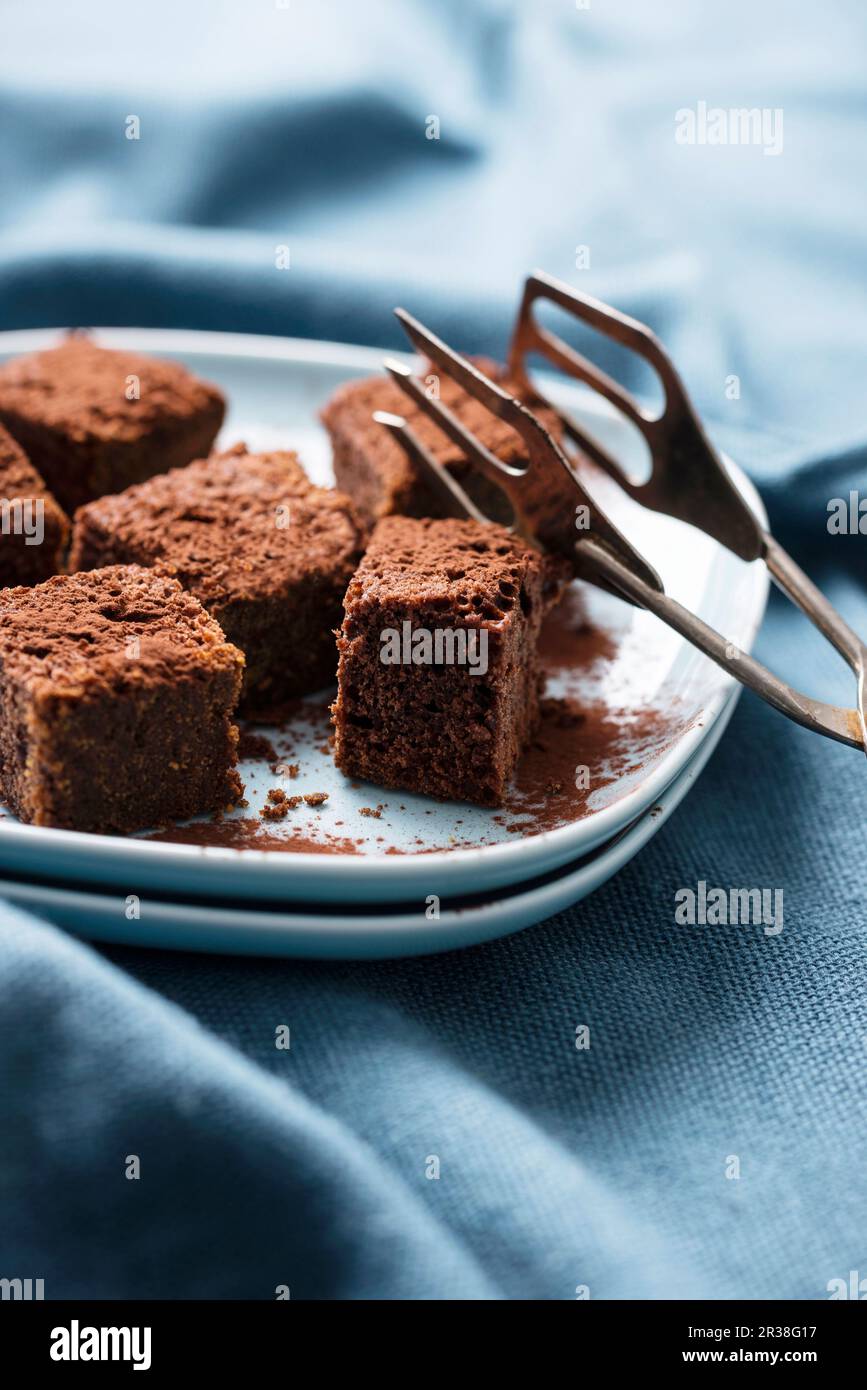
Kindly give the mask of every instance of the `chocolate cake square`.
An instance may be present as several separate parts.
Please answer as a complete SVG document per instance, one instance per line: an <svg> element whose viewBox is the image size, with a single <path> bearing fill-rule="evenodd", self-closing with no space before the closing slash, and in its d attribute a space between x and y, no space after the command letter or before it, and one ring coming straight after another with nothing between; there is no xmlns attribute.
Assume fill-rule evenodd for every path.
<svg viewBox="0 0 867 1390"><path fill-rule="evenodd" d="M334 632L342 619L342 599L362 552L362 529L351 503L343 494L313 486L293 453L248 454L243 444L233 449L149 480L120 494L91 503L76 514L70 568L75 571L116 563L138 563L177 578L220 623L227 637L245 652L247 663L243 700L246 713L259 716L276 711L290 700L334 683L337 660Z"/></svg>
<svg viewBox="0 0 867 1390"><path fill-rule="evenodd" d="M443 517L442 505L414 461L410 459L397 439L371 416L375 410L403 416L420 441L455 478L490 519L509 522L510 513L497 489L473 470L459 447L385 374L353 381L339 388L320 414L332 441L334 474L338 486L350 496L368 525L386 515ZM430 365L420 375L437 382L440 402L496 456L510 464L526 462L526 449L519 435L463 390L454 380ZM500 364L485 358L470 359L486 375L513 394L521 394ZM533 398L524 400L558 442L563 438L563 428L556 413Z"/></svg>
<svg viewBox="0 0 867 1390"><path fill-rule="evenodd" d="M55 497L68 512L94 498L117 491L207 454L221 425L226 407L218 388L198 379L179 364L135 353L101 348L84 335L71 335L57 347L14 359L0 366L0 421L19 443Z"/></svg>
<svg viewBox="0 0 867 1390"><path fill-rule="evenodd" d="M35 584L60 571L69 532L69 521L20 447L0 425L0 586Z"/></svg>
<svg viewBox="0 0 867 1390"><path fill-rule="evenodd" d="M336 764L345 774L390 787L491 806L501 804L518 757L537 724L540 677L536 648L542 617L560 594L566 574L520 539L499 526L463 521L388 517L378 522L364 558L346 593L344 621L339 639L338 696L333 708Z"/></svg>
<svg viewBox="0 0 867 1390"><path fill-rule="evenodd" d="M222 808L237 800L242 790L235 767L238 732L231 719L241 686L243 658L197 601L175 581L138 567L113 567L79 575L56 576L36 586L0 590L0 794L21 820L36 825L91 831L128 832Z"/></svg>

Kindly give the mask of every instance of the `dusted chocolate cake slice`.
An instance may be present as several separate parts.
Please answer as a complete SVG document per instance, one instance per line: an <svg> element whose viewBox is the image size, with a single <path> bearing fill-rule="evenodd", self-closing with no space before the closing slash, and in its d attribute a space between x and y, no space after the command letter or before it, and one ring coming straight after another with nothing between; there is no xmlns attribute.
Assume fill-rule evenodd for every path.
<svg viewBox="0 0 867 1390"><path fill-rule="evenodd" d="M34 584L60 571L69 531L69 521L22 450L12 437L0 425L0 586Z"/></svg>
<svg viewBox="0 0 867 1390"><path fill-rule="evenodd" d="M238 732L231 720L241 686L243 658L198 602L175 581L137 567L113 567L84 574L54 577L32 588L18 587L0 591L0 793L18 817L32 824L80 830L127 832L219 809L237 800L242 790L235 767Z"/></svg>
<svg viewBox="0 0 867 1390"><path fill-rule="evenodd" d="M337 660L334 632L341 622L343 594L360 558L363 532L347 496L311 485L294 454L278 452L250 456L240 444L231 450L157 477L116 496L104 497L77 512L70 569L79 570L115 563L138 563L176 577L220 623L228 639L245 651L247 666L244 690L244 710L254 714L275 709L291 699L333 683Z"/></svg>
<svg viewBox="0 0 867 1390"><path fill-rule="evenodd" d="M84 335L72 335L55 348L16 358L0 366L0 420L19 443L55 497L67 511L103 494L112 493L208 453L222 423L225 401L216 387L200 380L177 363L130 352L101 348Z"/></svg>
<svg viewBox="0 0 867 1390"><path fill-rule="evenodd" d="M333 707L336 764L344 773L386 786L493 806L501 803L516 762L537 721L540 678L536 650L541 620L560 593L566 574L505 529L473 522L392 517L381 520L345 597L345 615L339 640L338 697Z"/></svg>
<svg viewBox="0 0 867 1390"><path fill-rule="evenodd" d="M443 515L438 499L426 483L420 471L390 432L371 417L376 410L403 416L423 445L445 466L491 519L508 521L511 513L503 508L500 492L470 467L463 453L386 374L347 383L339 388L320 414L332 440L334 473L338 486L352 498L368 525L389 514L438 517ZM420 375L439 390L439 399L479 441L506 463L525 461L526 449L519 435L467 393L449 376L436 374L431 365ZM525 401L556 440L561 441L564 433L558 416L551 409L531 399ZM504 368L486 358L470 359L488 377L517 395L518 387L511 387Z"/></svg>

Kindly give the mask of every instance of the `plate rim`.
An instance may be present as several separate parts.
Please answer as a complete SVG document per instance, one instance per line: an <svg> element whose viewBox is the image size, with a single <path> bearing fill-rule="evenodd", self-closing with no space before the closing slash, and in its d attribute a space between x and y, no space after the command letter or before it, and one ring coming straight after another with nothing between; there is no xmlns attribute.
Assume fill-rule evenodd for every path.
<svg viewBox="0 0 867 1390"><path fill-rule="evenodd" d="M483 944L542 923L594 893L628 864L648 843L682 803L715 750L734 711L739 695L738 691L719 721L688 763L663 792L657 805L651 806L601 846L554 871L542 885L530 879L513 886L491 888L491 900L471 906L450 908L433 929L420 920L417 906L412 915L393 913L384 921L373 913L354 919L333 920L339 909L337 904L324 904L321 913L309 907L291 924L279 921L292 913L268 911L258 906L245 909L250 920L219 925L230 934L208 940L205 923L198 924L200 934L192 940L184 928L190 925L188 916L177 927L178 904L160 898L155 905L172 916L169 937L159 931L148 940L89 933L67 926L73 934L98 945L268 958L347 959L394 959L437 954ZM89 892L52 885L48 891L65 902L78 897L81 911L92 910L93 902L115 896L103 890ZM61 904L39 905L22 901L23 894L4 899L20 910L50 916ZM216 905L201 901L184 905L182 911L206 913L213 927ZM0 876L0 897L4 897L11 883ZM523 908L530 908L531 917L515 921ZM38 889L38 885L20 881L16 887ZM512 917L503 930L500 916ZM258 932L254 941L241 935ZM546 904L536 916L541 898Z"/></svg>
<svg viewBox="0 0 867 1390"><path fill-rule="evenodd" d="M318 882L325 866L334 883L334 901L356 888L369 890L387 874L392 888L412 884L419 876L419 860L423 858L425 873L470 872L475 865L496 876L496 887L521 880L519 865L527 856L550 867L568 861L568 846L578 826L591 830L581 852L588 855L643 813L628 814L631 798L651 806L690 762L741 687L733 676L720 670L719 684L700 721L693 724L635 787L613 803L576 822L490 845L430 850L421 855L357 855L190 845L11 823L0 825L0 841L5 859L24 849L86 860L94 870L122 860L125 873L161 869L172 875L186 871L204 877L203 867L238 867L240 854L269 889L288 888L290 879ZM205 330L94 326L90 330L96 339L110 345L219 358L238 356L363 370L378 369L388 349L320 340ZM59 327L0 331L0 354L34 350L61 339L68 330ZM756 561L756 602L746 650L751 651L764 617L770 583L766 568ZM755 486L738 465L726 457L726 465L764 526L767 522L766 512ZM612 407L588 390L581 395L589 413L610 418ZM212 889L215 896L223 896L222 873ZM74 878L73 866L66 873Z"/></svg>

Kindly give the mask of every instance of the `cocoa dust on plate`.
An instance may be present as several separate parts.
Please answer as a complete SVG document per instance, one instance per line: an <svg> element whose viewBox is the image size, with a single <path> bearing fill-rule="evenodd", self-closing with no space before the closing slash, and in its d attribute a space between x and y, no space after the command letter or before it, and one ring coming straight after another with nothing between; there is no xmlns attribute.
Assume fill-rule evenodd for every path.
<svg viewBox="0 0 867 1390"><path fill-rule="evenodd" d="M648 710L638 715L628 711L613 711L606 705L581 705L569 698L543 700L540 729L521 760L505 805L493 818L511 833L537 834L580 819L591 813L590 797L630 772L637 772L666 751L672 735L671 721L662 711Z"/></svg>
<svg viewBox="0 0 867 1390"><path fill-rule="evenodd" d="M586 673L601 663L610 662L616 654L618 645L616 636L606 630L595 626L589 621L583 594L578 588L573 587L568 589L558 605L550 614L542 626L538 646L540 662L547 677L551 678L576 669Z"/></svg>
<svg viewBox="0 0 867 1390"><path fill-rule="evenodd" d="M357 854L363 841L330 834L314 839L304 834L276 834L265 828L259 818L246 817L218 822L195 822L149 834L147 840L212 848L227 848L239 850L277 850L283 852Z"/></svg>
<svg viewBox="0 0 867 1390"><path fill-rule="evenodd" d="M630 709L614 708L604 700L605 667L618 656L619 633L596 626L588 619L582 588L574 586L544 623L539 649L544 674L566 693L543 698L539 729L519 764L505 805L490 815L490 826L498 832L490 839L471 834L451 837L451 848L475 847L508 834L533 835L572 823L593 813L592 799L606 787L634 775L636 779L684 733L687 721L675 707ZM277 834L272 820L249 816L170 827L148 835L148 839L188 845L301 853L360 854L372 843L364 837L353 838L330 829L327 803L315 819L300 823L291 811ZM270 739L246 729L241 736L241 751L248 759L269 761L274 771L293 774L293 791L304 792L305 773L287 762L303 724L306 734L320 739L330 727L330 697L315 701L295 700L281 710L282 720L273 737L280 746L279 755ZM570 693L570 674L585 680L589 674L601 697L593 700ZM391 845L381 853L398 854L435 852L448 847L418 838L409 850ZM360 814L372 815L367 806Z"/></svg>
<svg viewBox="0 0 867 1390"><path fill-rule="evenodd" d="M535 834L582 819L591 813L590 798L630 773L638 773L667 750L684 731L683 716L674 708L615 709L603 699L589 700L568 694L542 699L539 730L520 760L505 806L493 818L510 833ZM591 673L604 690L604 668L618 655L618 634L593 625L588 618L583 589L573 586L543 624L539 645L541 664L548 681L577 672L585 680Z"/></svg>

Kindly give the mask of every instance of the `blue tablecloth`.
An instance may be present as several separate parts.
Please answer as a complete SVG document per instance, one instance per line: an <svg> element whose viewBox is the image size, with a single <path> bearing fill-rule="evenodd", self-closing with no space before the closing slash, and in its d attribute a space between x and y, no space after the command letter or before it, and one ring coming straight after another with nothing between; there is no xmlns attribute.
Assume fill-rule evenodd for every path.
<svg viewBox="0 0 867 1390"><path fill-rule="evenodd" d="M11 910L0 913L0 1276L44 1277L47 1296L272 1297L282 1284L296 1297L576 1297L826 1297L829 1280L867 1274L864 758L800 731L747 696L692 796L636 861L594 897L546 924L480 949L409 963L317 965L92 948ZM827 534L827 501L865 484L867 15L862 4L697 4L439 3L152 4L135 13L95 0L84 8L6 0L0 49L0 327L87 323L180 325L400 344L389 311L400 300L466 348L501 349L521 276L537 263L649 321L669 344L714 434L760 482L779 534L865 633L864 538ZM674 893L699 882L784 890L784 931L676 925ZM759 654L824 698L852 700L846 672L802 621L775 602ZM782 147L678 142L678 124L701 104L782 112ZM291 270L274 269L275 246L290 246ZM575 1049L575 1025L590 1025L590 1050ZM292 1050L274 1048L278 1025L291 1026ZM125 1178L127 1155L140 1156L140 1180Z"/></svg>

